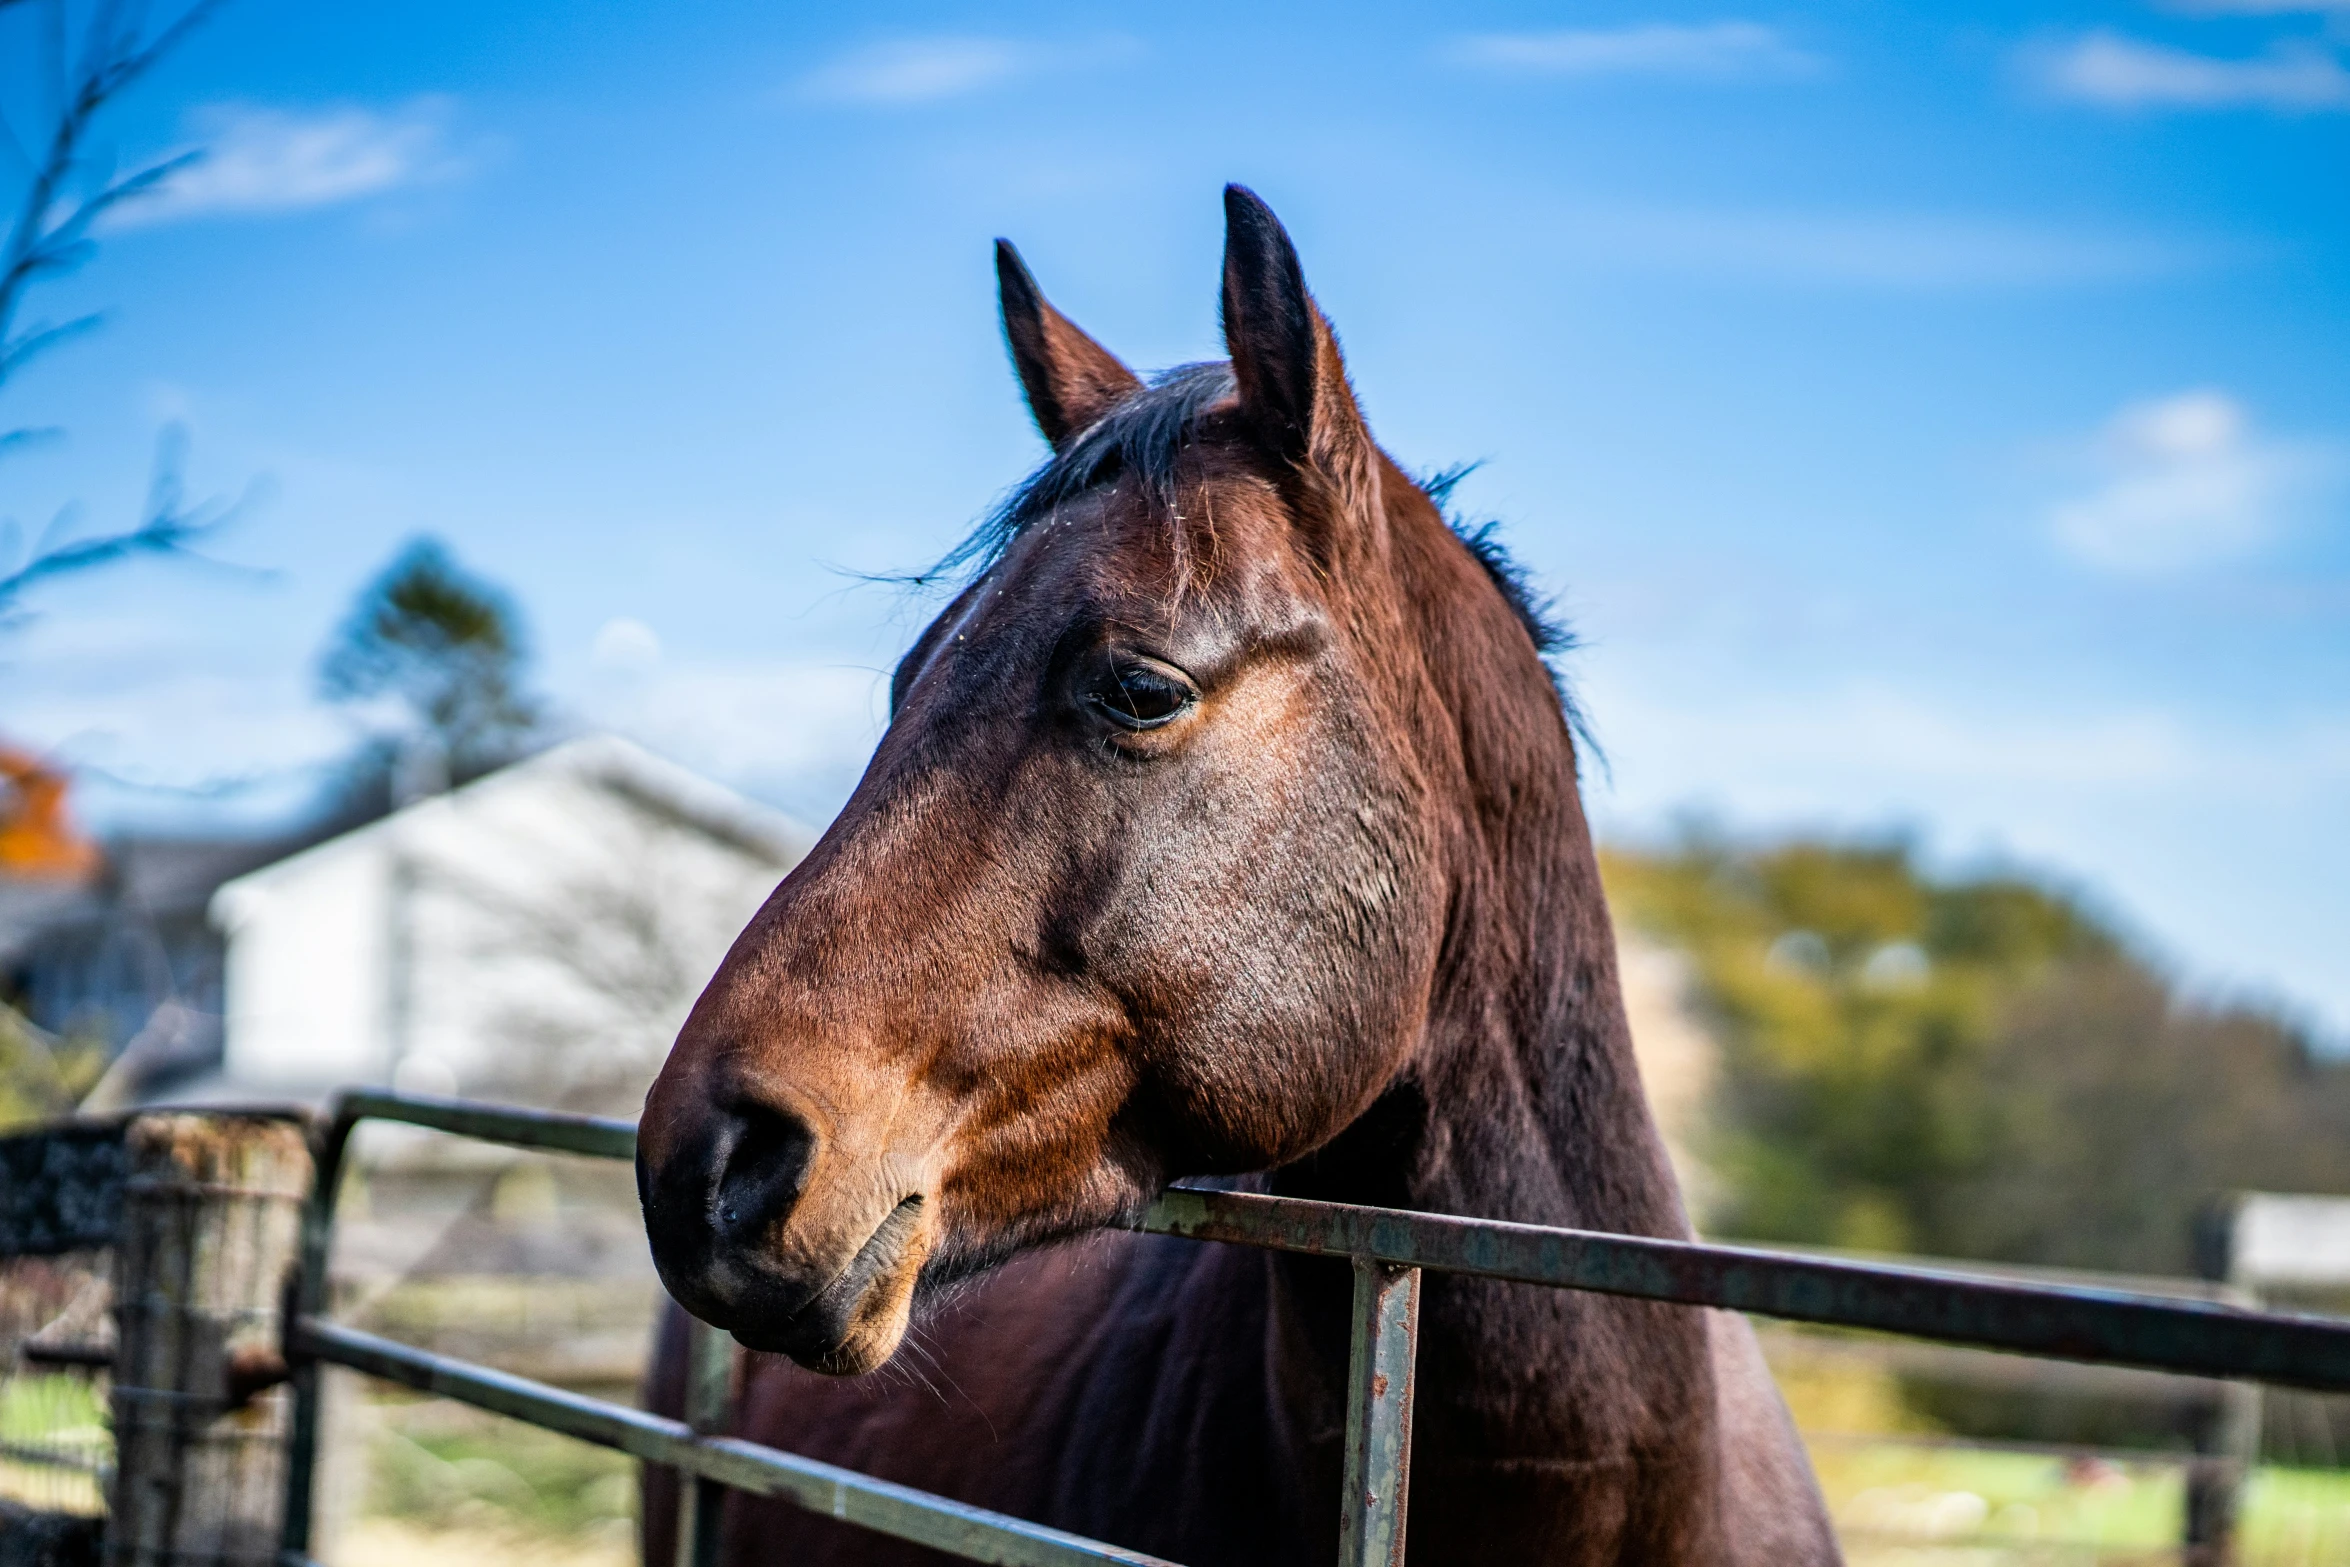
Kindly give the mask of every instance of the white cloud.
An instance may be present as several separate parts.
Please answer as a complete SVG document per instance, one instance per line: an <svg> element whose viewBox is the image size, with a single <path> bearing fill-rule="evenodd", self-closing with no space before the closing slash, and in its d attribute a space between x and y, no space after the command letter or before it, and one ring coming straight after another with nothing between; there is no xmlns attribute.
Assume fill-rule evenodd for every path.
<svg viewBox="0 0 2350 1567"><path fill-rule="evenodd" d="M2262 435L2239 402L2217 390L2198 389L2126 407L2114 415L2082 455L2098 476L2095 487L2051 507L2048 520L2058 541L2077 558L2104 569L2131 574L2159 574L2246 554L2276 536L2321 466L2317 453Z"/></svg>
<svg viewBox="0 0 2350 1567"><path fill-rule="evenodd" d="M181 629L131 615L60 615L25 627L0 668L0 705L6 709L8 738L64 760L78 772L77 807L87 825L103 827L199 814L235 823L267 822L302 808L326 779L325 762L347 746L350 731L334 715L309 701L307 671L300 665L195 644Z"/></svg>
<svg viewBox="0 0 2350 1567"><path fill-rule="evenodd" d="M356 738L352 716L315 701L307 662L279 651L200 645L178 629L130 616L58 616L22 628L0 661L0 699L7 739L88 769L77 792L84 820L101 828L137 822L281 823L311 803ZM814 823L827 819L852 788L887 721L887 672L813 659L694 660L672 653L654 665L602 666L551 693L565 726L618 729L690 768L779 803Z"/></svg>
<svg viewBox="0 0 2350 1567"><path fill-rule="evenodd" d="M2054 96L2107 107L2220 109L2248 107L2311 112L2350 109L2350 72L2333 53L2305 41L2279 42L2258 58L2227 58L2204 55L2098 31L2062 45L2035 50L2026 57L2027 70Z"/></svg>
<svg viewBox="0 0 2350 1567"><path fill-rule="evenodd" d="M217 105L194 116L201 157L152 196L118 210L118 226L142 226L207 215L289 212L336 205L453 177L463 171L463 161L449 144L450 99L426 96L386 112L351 106L315 112L286 111L243 105Z"/></svg>
<svg viewBox="0 0 2350 1567"><path fill-rule="evenodd" d="M1776 29L1755 22L1728 21L1695 25L1651 24L1614 28L1474 35L1456 40L1446 54L1456 64L1525 75L1570 78L1641 76L1723 80L1803 76L1821 69L1821 59L1788 43Z"/></svg>
<svg viewBox="0 0 2350 1567"><path fill-rule="evenodd" d="M594 635L591 651L592 662L599 668L626 672L650 669L660 662L663 650L659 635L642 621L631 617L616 617L605 622Z"/></svg>
<svg viewBox="0 0 2350 1567"><path fill-rule="evenodd" d="M1138 52L1130 39L1106 39L1078 45L1055 45L976 35L940 35L880 41L845 53L798 81L795 95L814 102L902 107L958 97L999 87L1026 76L1113 62Z"/></svg>
<svg viewBox="0 0 2350 1567"><path fill-rule="evenodd" d="M1737 704L1704 701L1701 719L1684 708L1691 698L1597 682L1588 694L1626 792L1650 806L1713 795L1731 785L1742 812L1795 818L1835 809L1900 816L1896 802L1935 786L2152 791L2187 785L2226 786L2208 774L2218 767L2178 716L2161 710L2067 715L1969 709L1874 679L1858 679L1800 693L1742 690Z"/></svg>

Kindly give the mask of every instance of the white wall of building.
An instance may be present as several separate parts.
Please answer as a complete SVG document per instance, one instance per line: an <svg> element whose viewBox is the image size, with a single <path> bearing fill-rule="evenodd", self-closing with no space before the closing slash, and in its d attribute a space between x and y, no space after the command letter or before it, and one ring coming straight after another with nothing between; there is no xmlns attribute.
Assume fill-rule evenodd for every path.
<svg viewBox="0 0 2350 1567"><path fill-rule="evenodd" d="M228 942L225 1076L232 1088L258 1097L315 1096L338 1085L390 1083L406 1089L631 1113L683 1016L736 934L811 840L800 825L613 737L572 742L224 885L212 908Z"/></svg>
<svg viewBox="0 0 2350 1567"><path fill-rule="evenodd" d="M386 985L387 861L379 854L341 852L331 843L226 885L215 896L212 915L227 937L225 970L226 1034L230 1071L243 1081L302 1092L337 1082L385 1082L393 1064L384 1020Z"/></svg>

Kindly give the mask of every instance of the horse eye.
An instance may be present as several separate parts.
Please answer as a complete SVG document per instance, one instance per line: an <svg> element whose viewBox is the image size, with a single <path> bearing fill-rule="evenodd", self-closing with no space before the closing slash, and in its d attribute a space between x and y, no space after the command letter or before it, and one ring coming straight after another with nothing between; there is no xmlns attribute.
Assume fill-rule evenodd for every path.
<svg viewBox="0 0 2350 1567"><path fill-rule="evenodd" d="M1197 700L1197 692L1185 677L1166 666L1129 659L1112 659L1089 699L1109 718L1124 727L1137 730L1155 728L1176 718Z"/></svg>

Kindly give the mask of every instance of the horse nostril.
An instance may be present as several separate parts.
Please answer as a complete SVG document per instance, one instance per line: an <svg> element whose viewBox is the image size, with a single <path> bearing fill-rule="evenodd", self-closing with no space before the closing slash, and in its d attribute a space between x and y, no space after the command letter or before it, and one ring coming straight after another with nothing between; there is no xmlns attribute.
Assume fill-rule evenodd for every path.
<svg viewBox="0 0 2350 1567"><path fill-rule="evenodd" d="M760 1103L740 1103L733 1110L737 1126L712 1196L712 1212L717 1228L729 1241L751 1242L790 1212L805 1186L818 1143L815 1133L795 1115Z"/></svg>

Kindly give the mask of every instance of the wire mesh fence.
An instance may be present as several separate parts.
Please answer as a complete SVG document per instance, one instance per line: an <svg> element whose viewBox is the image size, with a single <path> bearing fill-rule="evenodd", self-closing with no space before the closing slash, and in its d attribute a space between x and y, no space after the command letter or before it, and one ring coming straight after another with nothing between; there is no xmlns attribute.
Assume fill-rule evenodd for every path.
<svg viewBox="0 0 2350 1567"><path fill-rule="evenodd" d="M96 1561L98 1533L112 1479L114 1452L109 1407L112 1330L111 1249L93 1247L52 1256L0 1257L0 1562L12 1567Z"/></svg>
<svg viewBox="0 0 2350 1567"><path fill-rule="evenodd" d="M114 1465L110 1399L114 1346L113 1254L125 1165L120 1124L82 1122L0 1139L0 1567L73 1567L97 1562Z"/></svg>

